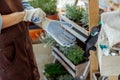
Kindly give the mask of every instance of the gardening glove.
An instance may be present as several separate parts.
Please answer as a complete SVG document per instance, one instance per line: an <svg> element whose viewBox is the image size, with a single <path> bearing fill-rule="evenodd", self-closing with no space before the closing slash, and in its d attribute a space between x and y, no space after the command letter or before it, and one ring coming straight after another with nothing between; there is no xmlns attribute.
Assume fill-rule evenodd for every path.
<svg viewBox="0 0 120 80"><path fill-rule="evenodd" d="M64 30L59 21L52 20L46 19L42 22L42 25L48 34L50 34L56 41L57 42L62 46L66 46L69 47L74 44L75 37L66 31Z"/></svg>
<svg viewBox="0 0 120 80"><path fill-rule="evenodd" d="M26 21L34 22L35 23L39 23L45 19L46 15L44 11L40 8L35 8L37 9L25 10L25 15L23 20Z"/></svg>

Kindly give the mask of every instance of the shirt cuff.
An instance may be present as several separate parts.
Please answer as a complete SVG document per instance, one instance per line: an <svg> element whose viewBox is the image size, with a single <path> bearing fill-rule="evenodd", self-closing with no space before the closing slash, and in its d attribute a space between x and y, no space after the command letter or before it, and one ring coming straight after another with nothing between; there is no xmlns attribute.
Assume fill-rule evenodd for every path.
<svg viewBox="0 0 120 80"><path fill-rule="evenodd" d="M25 10L26 9L27 10L34 9L27 1L22 0L22 4Z"/></svg>
<svg viewBox="0 0 120 80"><path fill-rule="evenodd" d="M1 35L2 25L2 17L0 13L0 33Z"/></svg>

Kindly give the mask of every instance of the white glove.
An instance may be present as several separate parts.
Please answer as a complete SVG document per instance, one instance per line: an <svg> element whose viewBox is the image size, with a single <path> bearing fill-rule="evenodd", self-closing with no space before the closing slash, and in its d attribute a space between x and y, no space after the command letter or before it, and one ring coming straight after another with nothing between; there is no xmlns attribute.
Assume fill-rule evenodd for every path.
<svg viewBox="0 0 120 80"><path fill-rule="evenodd" d="M46 18L43 22L42 20L42 26L45 31L50 35L54 38L52 39L56 39L54 40L62 46L66 46L69 47L74 44L74 43L76 39L75 37L66 31L64 30L59 21L51 20Z"/></svg>
<svg viewBox="0 0 120 80"><path fill-rule="evenodd" d="M46 15L44 11L40 8L34 8L36 9L26 10L25 11L25 15L23 20L26 21L34 22L35 23L39 23L45 19Z"/></svg>

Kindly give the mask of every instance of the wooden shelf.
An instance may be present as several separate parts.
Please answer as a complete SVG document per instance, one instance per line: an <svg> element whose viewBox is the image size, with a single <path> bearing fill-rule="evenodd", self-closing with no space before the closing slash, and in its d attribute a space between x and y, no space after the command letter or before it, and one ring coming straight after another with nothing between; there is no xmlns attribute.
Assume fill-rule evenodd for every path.
<svg viewBox="0 0 120 80"><path fill-rule="evenodd" d="M89 71L89 65L90 67L90 80L93 80L92 74L96 71L98 71L98 63L97 59L96 52L89 52L91 53L90 57L90 61L83 64L77 65L77 66L75 65L64 56L57 48L53 47L52 48L52 52L55 57L66 69L73 77L76 77L85 78L81 80L84 80ZM59 15L60 21L64 20L66 22L71 25L72 25L72 28L68 26L64 25L63 26L65 29L66 30L72 34L77 38L84 43L85 43L86 40L88 36L90 31L91 31L92 27L97 25L99 20L99 15L98 0L84 0L88 2L89 6L89 31L86 30L77 24L70 20L66 17L63 15ZM39 25L40 27L40 24Z"/></svg>
<svg viewBox="0 0 120 80"><path fill-rule="evenodd" d="M63 15L59 15L60 20L62 25L67 31L71 33L80 40L84 43L86 40L88 36L88 31L77 24L69 19L65 16ZM69 24L67 25L62 24L63 20L65 23ZM71 26L67 26L69 25L70 25Z"/></svg>
<svg viewBox="0 0 120 80"><path fill-rule="evenodd" d="M63 53L58 50L57 48L52 46L52 52L55 57L65 68L75 79L75 77L79 78L83 80L87 77L89 70L90 61L82 63L78 65L74 65L71 61L66 58Z"/></svg>
<svg viewBox="0 0 120 80"><path fill-rule="evenodd" d="M98 65L98 59L95 51L90 51L90 80L93 80L93 73L98 72L98 68L99 70Z"/></svg>
<svg viewBox="0 0 120 80"><path fill-rule="evenodd" d="M91 31L92 27L98 25L99 19L99 0L88 0L89 4L89 33ZM93 80L93 73L98 71L99 67L98 69L98 59L96 55L97 55L97 53L93 51L90 51L90 80Z"/></svg>

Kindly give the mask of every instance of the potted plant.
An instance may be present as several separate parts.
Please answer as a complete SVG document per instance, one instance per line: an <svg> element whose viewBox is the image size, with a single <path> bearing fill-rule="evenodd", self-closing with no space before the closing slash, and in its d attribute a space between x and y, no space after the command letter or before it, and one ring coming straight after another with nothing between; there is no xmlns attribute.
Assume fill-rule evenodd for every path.
<svg viewBox="0 0 120 80"><path fill-rule="evenodd" d="M46 13L47 17L51 19L52 18L56 20L58 20L57 9L57 0L32 0L34 1L30 1L30 4L34 7L36 8L39 7Z"/></svg>
<svg viewBox="0 0 120 80"><path fill-rule="evenodd" d="M81 47L76 44L70 47L58 46L59 45L55 46L52 46L52 52L57 60L61 63L70 74L75 78L75 77L84 80L82 79L86 79L87 73L88 75L89 67L90 62L85 59L84 56L84 51Z"/></svg>
<svg viewBox="0 0 120 80"><path fill-rule="evenodd" d="M45 65L44 74L47 78L49 80L58 80L58 77L61 75L65 75L67 72L62 66L60 63L49 63L51 64L47 64Z"/></svg>
<svg viewBox="0 0 120 80"><path fill-rule="evenodd" d="M70 19L76 22L80 22L81 18L82 20L82 16L84 9L85 8L78 7L75 5L66 5L66 16Z"/></svg>
<svg viewBox="0 0 120 80"><path fill-rule="evenodd" d="M83 55L84 53L83 49L79 47L79 46L75 44L76 45L74 45L70 47L66 47L60 46L60 49L63 53L72 63L76 65L80 63L84 60L84 56Z"/></svg>
<svg viewBox="0 0 120 80"><path fill-rule="evenodd" d="M66 17L68 18L82 27L88 30L88 9L86 9L82 7L74 5L66 5Z"/></svg>
<svg viewBox="0 0 120 80"><path fill-rule="evenodd" d="M88 15L88 7L87 9L83 11L82 15L82 19L80 20L83 24L83 26L87 31L89 29L88 24L89 26L88 22L89 24Z"/></svg>

